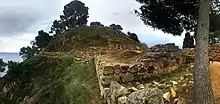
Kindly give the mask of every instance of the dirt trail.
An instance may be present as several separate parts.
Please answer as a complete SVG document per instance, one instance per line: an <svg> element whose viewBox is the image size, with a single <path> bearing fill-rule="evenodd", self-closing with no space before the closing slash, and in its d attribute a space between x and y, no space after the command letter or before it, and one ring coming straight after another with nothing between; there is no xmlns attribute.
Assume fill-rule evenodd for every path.
<svg viewBox="0 0 220 104"><path fill-rule="evenodd" d="M216 104L220 104L220 62L215 62L211 64L210 68L210 72L211 76L212 84L213 89L216 102Z"/></svg>

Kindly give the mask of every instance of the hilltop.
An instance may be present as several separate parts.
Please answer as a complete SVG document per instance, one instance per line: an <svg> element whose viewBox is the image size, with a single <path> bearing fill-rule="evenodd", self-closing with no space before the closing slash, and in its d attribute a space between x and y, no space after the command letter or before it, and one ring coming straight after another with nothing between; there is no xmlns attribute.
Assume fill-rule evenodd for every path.
<svg viewBox="0 0 220 104"><path fill-rule="evenodd" d="M122 32L118 30L115 30L109 27L101 27L89 26L85 26L83 27L78 27L59 35L55 36L44 50L44 52L72 52L79 56L82 56L82 54L86 54L90 55L101 54L110 53L125 50L143 50L145 49L143 45L138 42L135 41L128 37L128 35L127 35Z"/></svg>

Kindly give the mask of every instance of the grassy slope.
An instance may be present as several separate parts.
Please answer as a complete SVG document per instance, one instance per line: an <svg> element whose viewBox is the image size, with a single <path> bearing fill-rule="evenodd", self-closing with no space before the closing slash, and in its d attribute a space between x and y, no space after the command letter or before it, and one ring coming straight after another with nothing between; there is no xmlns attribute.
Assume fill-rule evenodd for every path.
<svg viewBox="0 0 220 104"><path fill-rule="evenodd" d="M94 63L90 62L86 64L81 62L76 61L73 57L58 57L56 58L39 56L27 61L22 63L25 68L26 72L20 79L22 81L17 81L16 87L14 87L6 97L1 94L0 102L7 104L16 104L21 101L27 96L31 97L36 100L38 104L88 104L92 98L90 98L97 95L92 96L89 94L94 94L94 90L95 91L99 91L95 72L95 68ZM98 97L96 98L97 104L101 102ZM8 100L13 93L13 100ZM95 92L95 93L99 94L99 92Z"/></svg>

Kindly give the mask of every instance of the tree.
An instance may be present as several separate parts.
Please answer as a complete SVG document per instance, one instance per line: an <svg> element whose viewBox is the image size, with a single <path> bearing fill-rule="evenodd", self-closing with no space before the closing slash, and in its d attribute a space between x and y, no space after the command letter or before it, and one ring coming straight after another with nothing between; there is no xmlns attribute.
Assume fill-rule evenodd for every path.
<svg viewBox="0 0 220 104"><path fill-rule="evenodd" d="M62 21L64 22L65 26L67 26L69 28L73 28L79 26L83 26L87 24L87 18L89 17L88 14L88 7L84 6L86 5L80 1L76 0L74 0L72 1L66 5L65 4L63 12L65 14L60 16Z"/></svg>
<svg viewBox="0 0 220 104"><path fill-rule="evenodd" d="M87 24L87 20L89 16L88 15L88 10L89 8L85 6L85 4L80 1L76 0L74 0L72 1L66 5L64 6L63 15L60 15L60 20L54 20L53 24L52 24L50 33L61 34L70 29L80 26L85 26Z"/></svg>
<svg viewBox="0 0 220 104"><path fill-rule="evenodd" d="M95 21L97 22L92 22L91 21L90 26L92 26L104 27L104 25L99 22Z"/></svg>
<svg viewBox="0 0 220 104"><path fill-rule="evenodd" d="M21 77L27 67L23 67L23 62L19 63L19 62L12 61L8 61L7 66L8 64L8 68L7 75L10 76L11 79L15 80L19 80L20 82L19 77Z"/></svg>
<svg viewBox="0 0 220 104"><path fill-rule="evenodd" d="M110 27L116 30L123 30L123 29L120 25L112 24L108 27Z"/></svg>
<svg viewBox="0 0 220 104"><path fill-rule="evenodd" d="M181 34L184 30L190 32L195 32L196 30L198 15L197 11L198 11L199 4L198 4L197 0L177 0L179 1L171 0L135 0L137 1L142 4L143 4L140 8L140 12L137 10L135 10L135 12L145 24L152 27L156 29L162 30L163 32L168 33L175 35L181 35ZM219 14L219 3L217 0L213 0L211 8L212 13L211 11L210 13L211 17L215 16L218 12ZM215 31L212 28L213 27L211 23L211 27L210 26L211 31Z"/></svg>
<svg viewBox="0 0 220 104"><path fill-rule="evenodd" d="M156 29L159 29L166 33L170 33L174 35L181 35L181 34L184 30L189 32L194 31L196 35L195 34L196 40L195 61L194 84L194 103L192 104L213 104L213 97L211 85L210 81L209 70L208 46L209 32L212 28L209 23L210 19L209 16L211 13L215 13L216 12L211 12L209 11L210 7L210 1L208 0L200 0L199 4L196 0L177 0L179 1L171 0L136 0L139 2L143 4L140 8L141 12L135 11L141 19L145 24L152 27ZM219 10L218 9L218 3L216 3L212 2L211 11Z"/></svg>
<svg viewBox="0 0 220 104"><path fill-rule="evenodd" d="M4 72L5 70L6 64L3 60L3 59L0 58L0 72Z"/></svg>
<svg viewBox="0 0 220 104"><path fill-rule="evenodd" d="M137 35L135 33L131 33L129 32L127 33L129 37L133 40L137 42L140 42Z"/></svg>
<svg viewBox="0 0 220 104"><path fill-rule="evenodd" d="M50 33L60 34L64 32L64 30L65 32L67 28L66 27L65 23L63 21L59 20L54 20L53 24L52 25Z"/></svg>
<svg viewBox="0 0 220 104"><path fill-rule="evenodd" d="M19 55L22 56L23 59L28 59L34 56L40 52L39 48L33 45L32 47L28 46L26 47L22 47L20 50Z"/></svg>
<svg viewBox="0 0 220 104"><path fill-rule="evenodd" d="M36 44L36 48L37 47L41 50L47 46L52 38L52 36L51 36L47 33L42 30L38 31L38 36L35 37L35 41L33 42L35 46Z"/></svg>
<svg viewBox="0 0 220 104"><path fill-rule="evenodd" d="M198 22L196 38L195 60L194 71L194 99L193 104L214 104L213 93L210 79L209 64L208 48L209 32L210 27L209 26L209 20L210 4L211 0L200 0L199 3L198 18Z"/></svg>
<svg viewBox="0 0 220 104"><path fill-rule="evenodd" d="M191 37L189 32L188 31L185 35L185 37L183 43L183 49L186 48L194 48L195 47L194 44L194 39L192 35Z"/></svg>

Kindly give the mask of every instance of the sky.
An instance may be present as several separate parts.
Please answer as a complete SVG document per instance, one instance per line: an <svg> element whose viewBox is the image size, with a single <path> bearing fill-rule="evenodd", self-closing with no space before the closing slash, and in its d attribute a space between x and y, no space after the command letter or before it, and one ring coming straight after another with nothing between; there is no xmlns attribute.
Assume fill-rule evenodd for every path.
<svg viewBox="0 0 220 104"><path fill-rule="evenodd" d="M0 7L0 52L19 52L21 47L25 47L30 45L30 41L34 40L34 38L39 30L43 30L48 32L52 24L55 19L59 19L59 15L61 15L63 10L64 6L72 0L1 0ZM123 28L123 32L127 33L129 31L137 34L140 41L146 43L149 47L156 44L169 43L174 43L179 46L182 47L183 36L174 36L170 34L164 34L162 31L156 30L145 25L134 13L134 9L138 9L140 6L140 4L134 0L81 0L89 9L89 13L88 24L94 21L98 21L107 26L113 23L120 24Z"/></svg>

